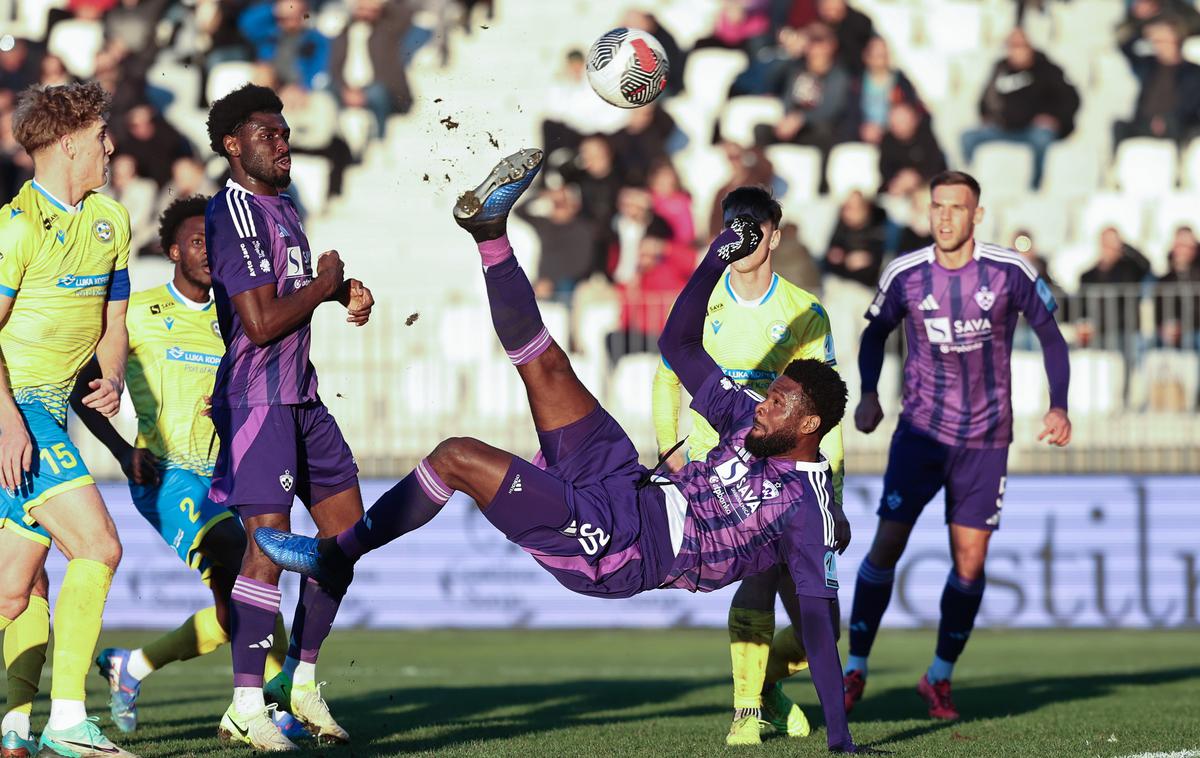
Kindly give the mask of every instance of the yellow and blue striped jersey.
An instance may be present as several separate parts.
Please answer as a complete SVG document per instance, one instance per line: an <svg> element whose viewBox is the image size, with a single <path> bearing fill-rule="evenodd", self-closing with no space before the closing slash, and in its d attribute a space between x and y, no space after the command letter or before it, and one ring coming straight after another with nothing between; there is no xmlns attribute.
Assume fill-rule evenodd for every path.
<svg viewBox="0 0 1200 758"><path fill-rule="evenodd" d="M130 349L126 381L138 419L137 447L146 447L169 468L181 468L211 478L218 447L211 419L200 414L205 405L204 396L211 396L217 370L225 349L218 327L216 311L211 300L201 307L185 300L171 284L167 284L136 293L131 297L126 319Z"/></svg>
<svg viewBox="0 0 1200 758"><path fill-rule="evenodd" d="M803 358L818 359L836 366L835 352L827 313L815 296L775 274L766 293L757 301L746 301L734 294L728 271L710 296L704 324L703 347L728 377L762 395L792 360ZM681 383L669 366L661 362L654 378L653 411L657 443L661 452L669 449L677 439ZM692 410L692 431L688 434L688 455L691 460L702 460L719 443L719 436L703 417ZM826 434L821 446L833 469L836 496L840 503L844 470L841 425Z"/></svg>
<svg viewBox="0 0 1200 758"><path fill-rule="evenodd" d="M128 213L116 200L91 192L75 207L70 209L35 182L30 180L0 212L0 294L14 298L8 319L0 331L0 347L16 402L41 402L60 423L64 423L67 403L76 375L91 357L103 331L104 313L107 301L127 299L129 292L127 268L129 255L130 233Z"/></svg>

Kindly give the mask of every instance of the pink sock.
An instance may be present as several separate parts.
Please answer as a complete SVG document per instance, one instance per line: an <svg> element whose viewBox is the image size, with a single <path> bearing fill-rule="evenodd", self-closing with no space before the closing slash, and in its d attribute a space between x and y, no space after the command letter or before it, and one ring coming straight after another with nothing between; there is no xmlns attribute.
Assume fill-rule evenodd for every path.
<svg viewBox="0 0 1200 758"><path fill-rule="evenodd" d="M513 251L506 233L498 238L479 242L478 247L482 258L482 262L485 267L489 267L497 264L511 256Z"/></svg>

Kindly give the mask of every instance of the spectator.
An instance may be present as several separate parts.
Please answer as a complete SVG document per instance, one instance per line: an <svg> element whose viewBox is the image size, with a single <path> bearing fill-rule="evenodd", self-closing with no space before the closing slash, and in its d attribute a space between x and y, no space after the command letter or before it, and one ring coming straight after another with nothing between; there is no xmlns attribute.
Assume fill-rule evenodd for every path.
<svg viewBox="0 0 1200 758"><path fill-rule="evenodd" d="M1151 137L1176 140L1181 143L1200 133L1200 67L1182 58L1182 39L1179 24L1170 20L1160 20L1147 25L1143 31L1153 50L1153 56L1141 58L1134 53L1132 42L1122 47L1140 84L1133 121L1116 121L1113 127L1114 143L1133 137Z"/></svg>
<svg viewBox="0 0 1200 758"><path fill-rule="evenodd" d="M1081 346L1097 346L1107 349L1124 350L1131 347L1138 323L1138 304L1140 297L1137 286L1149 275L1149 262L1139 251L1123 241L1115 228L1109 227L1101 232L1097 263L1082 275L1078 303L1071 308L1072 317L1077 319L1077 338Z"/></svg>
<svg viewBox="0 0 1200 758"><path fill-rule="evenodd" d="M858 141L878 145L882 142L888 126L889 113L894 106L905 103L922 115L923 110L915 88L903 73L892 66L888 47L883 38L876 36L869 41L863 55L864 71L852 83L847 104L846 121L843 138L847 141Z"/></svg>
<svg viewBox="0 0 1200 758"><path fill-rule="evenodd" d="M837 128L844 117L849 98L850 76L836 61L836 41L828 28L822 25L812 25L805 32L807 42L803 59L794 61L787 71L777 92L783 99L786 111L784 117L775 125L763 124L755 128L756 144L788 143L814 146L821 150L823 163L835 141Z"/></svg>
<svg viewBox="0 0 1200 758"><path fill-rule="evenodd" d="M935 176L948 168L945 157L932 130L929 118L923 115L913 104L902 102L893 105L889 111L887 130L880 144L880 169L883 191L892 196L906 196L921 189Z"/></svg>
<svg viewBox="0 0 1200 758"><path fill-rule="evenodd" d="M650 168L647 185L650 192L652 212L665 220L672 230L672 241L688 245L695 241L695 234L691 196L682 187L678 174L669 160L660 160Z"/></svg>
<svg viewBox="0 0 1200 758"><path fill-rule="evenodd" d="M1184 37L1200 34L1200 13L1193 4L1184 0L1129 0L1126 18L1117 28L1117 42L1122 46L1133 43L1137 55L1154 55L1147 45L1140 44L1138 40L1144 40L1146 26L1166 20L1174 20L1180 24Z"/></svg>
<svg viewBox="0 0 1200 758"><path fill-rule="evenodd" d="M697 40L693 49L712 48L720 48L742 50L753 56L769 44L771 36L771 24L767 0L721 0L713 32L710 36Z"/></svg>
<svg viewBox="0 0 1200 758"><path fill-rule="evenodd" d="M15 38L13 47L7 51L0 51L0 91L9 91L15 95L39 80L39 70L42 51L37 49L24 39Z"/></svg>
<svg viewBox="0 0 1200 758"><path fill-rule="evenodd" d="M819 22L831 29L837 41L837 53L839 62L848 72L857 73L863 69L863 55L870 40L875 34L872 22L868 16L850 7L847 0L817 0L816 8Z"/></svg>
<svg viewBox="0 0 1200 758"><path fill-rule="evenodd" d="M628 124L609 138L622 181L628 185L644 185L647 180L648 168L657 162L668 160L668 155L681 134L677 129L673 118L655 103L632 110Z"/></svg>
<svg viewBox="0 0 1200 758"><path fill-rule="evenodd" d="M158 209L156 199L158 188L153 180L138 175L136 160L130 154L118 154L111 159L109 170L109 183L105 192L122 204L129 212L131 233L130 250L139 256L156 256L161 254L157 231Z"/></svg>
<svg viewBox="0 0 1200 758"><path fill-rule="evenodd" d="M238 20L252 0L197 0L195 12L195 20L199 36L199 47L203 54L200 60L207 70L223 62L249 60L254 53L238 28Z"/></svg>
<svg viewBox="0 0 1200 758"><path fill-rule="evenodd" d="M1080 102L1076 89L1067 81L1064 72L1042 53L1033 48L1022 29L1011 31L1006 41L1007 56L997 62L982 96L979 108L983 126L966 131L962 136L962 146L965 159L970 163L978 146L988 142L1003 141L1029 145L1034 159L1032 187L1036 189L1040 184L1045 152L1053 142L1070 134L1074 127L1074 118Z"/></svg>
<svg viewBox="0 0 1200 758"><path fill-rule="evenodd" d="M54 55L47 54L41 58L39 70L39 84L43 86L57 86L71 83L74 79L67 70L62 60Z"/></svg>
<svg viewBox="0 0 1200 758"><path fill-rule="evenodd" d="M652 13L641 9L630 9L623 17L622 26L644 31L654 36L663 47L669 66L665 95L673 95L682 92L684 88L683 75L686 63L686 56L673 36L658 20Z"/></svg>
<svg viewBox="0 0 1200 758"><path fill-rule="evenodd" d="M832 235L825 258L825 271L829 275L857 283L869 289L877 285L883 262L886 218L883 209L869 201L860 191L853 191L841 206L838 222Z"/></svg>
<svg viewBox="0 0 1200 758"><path fill-rule="evenodd" d="M926 184L908 196L909 203L904 216L904 222L900 227L893 244L887 245L887 251L902 254L920 249L933 244L933 240L930 222L930 193Z"/></svg>
<svg viewBox="0 0 1200 758"><path fill-rule="evenodd" d="M170 0L120 0L119 4L107 13L104 18L105 39L111 41L119 41L125 50L146 52L152 60L158 47L155 35L157 23L165 16Z"/></svg>
<svg viewBox="0 0 1200 758"><path fill-rule="evenodd" d="M786 27L794 29L800 29L819 20L817 5L817 0L778 0L773 4L776 10L773 14L773 19L776 27Z"/></svg>
<svg viewBox="0 0 1200 758"><path fill-rule="evenodd" d="M12 130L12 109L16 97L0 89L0 192L5 199L14 197L25 182L33 178L33 167L32 160L16 140Z"/></svg>
<svg viewBox="0 0 1200 758"><path fill-rule="evenodd" d="M412 12L405 0L353 0L351 21L332 43L330 72L334 90L343 107L367 108L374 114L377 125L376 136L383 136L389 115L408 113L413 102L402 54L402 43L411 26Z"/></svg>
<svg viewBox="0 0 1200 758"><path fill-rule="evenodd" d="M275 2L249 6L240 16L238 26L243 36L253 46L255 60L272 64L280 85L297 84L307 89L325 88L329 81L329 40L309 24L309 9L306 0L275 0Z"/></svg>
<svg viewBox="0 0 1200 758"><path fill-rule="evenodd" d="M131 53L118 38L109 41L97 55L94 77L112 97L110 109L110 122L121 120L135 108L151 102L147 86L147 72L153 61L153 47L148 56L144 51L140 53ZM170 97L164 89L155 94L163 94L163 103Z"/></svg>
<svg viewBox="0 0 1200 758"><path fill-rule="evenodd" d="M171 165L171 179L159 193L152 218L157 219L174 200L199 195L213 196L219 188L207 175L204 164L193 156L177 158ZM155 255L163 255L157 244L151 252ZM157 242L156 232L153 239Z"/></svg>
<svg viewBox="0 0 1200 758"><path fill-rule="evenodd" d="M636 266L632 276L618 287L622 305L620 331L610 334L607 341L609 354L613 362L630 353L657 351L657 341L675 298L686 283L695 265L696 255L691 247L670 241L670 230L662 220L655 218L637 244Z"/></svg>
<svg viewBox="0 0 1200 758"><path fill-rule="evenodd" d="M596 240L596 228L594 222L581 214L582 202L578 188L567 183L545 191L541 196L550 202L548 215L533 215L530 211L531 202L519 205L514 209L517 216L531 225L539 239L542 252L534 289L538 297L568 303L577 284L597 271L595 252Z"/></svg>
<svg viewBox="0 0 1200 758"><path fill-rule="evenodd" d="M170 179L172 163L177 158L192 155L192 149L186 139L160 116L156 114L151 106L143 103L131 109L120 123L114 124L116 149L118 154L131 156L135 159L138 175L154 180L158 187L164 187Z"/></svg>
<svg viewBox="0 0 1200 758"><path fill-rule="evenodd" d="M737 187L751 185L775 188L774 170L761 147L745 148L732 142L724 141L720 146L730 164L731 171L729 181L715 192L709 207L711 208L708 229L708 239L715 237L725 228L721 203L724 196Z"/></svg>
<svg viewBox="0 0 1200 758"><path fill-rule="evenodd" d="M640 243L653 223L665 230L660 236L670 240L672 233L669 225L663 218L654 215L650 193L644 188L622 187L617 198L617 212L611 223L614 236L607 259L606 268L614 282L619 285L628 284L637 276L640 257Z"/></svg>
<svg viewBox="0 0 1200 758"><path fill-rule="evenodd" d="M1192 350L1200 349L1200 245L1191 227L1183 226L1176 230L1171 250L1168 257L1169 271L1159 278L1155 300L1155 320L1161 345Z"/></svg>
<svg viewBox="0 0 1200 758"><path fill-rule="evenodd" d="M598 97L586 79L586 66L583 52L572 49L567 55L564 68L558 82L550 87L545 99L546 107L542 130L545 149L550 153L562 147L572 151L579 146L585 134L612 134L624 128L631 120L629 111L611 106ZM587 206L586 195L583 203Z"/></svg>
<svg viewBox="0 0 1200 758"><path fill-rule="evenodd" d="M784 279L809 292L820 295L821 290L821 279L820 268L805 245L800 239L798 226L794 222L786 221L780 225L780 241L772 255L771 263L772 269Z"/></svg>
<svg viewBox="0 0 1200 758"><path fill-rule="evenodd" d="M597 261L602 262L606 260L614 238L613 221L617 211L618 194L621 190L621 181L615 169L613 152L608 139L602 135L591 135L581 141L578 153L574 160L560 168L563 179L578 186L581 193L583 214L594 222L597 231L595 256Z"/></svg>

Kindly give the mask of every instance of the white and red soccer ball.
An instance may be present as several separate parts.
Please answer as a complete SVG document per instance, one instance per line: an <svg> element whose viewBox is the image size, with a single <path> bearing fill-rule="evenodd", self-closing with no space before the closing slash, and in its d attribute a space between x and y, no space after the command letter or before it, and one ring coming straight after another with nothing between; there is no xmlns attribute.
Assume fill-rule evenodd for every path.
<svg viewBox="0 0 1200 758"><path fill-rule="evenodd" d="M611 30L597 39L588 52L586 69L589 83L595 92L608 103L623 108L637 108L648 104L661 95L665 88L669 71L669 66L664 48L656 38L647 32L622 27Z"/></svg>

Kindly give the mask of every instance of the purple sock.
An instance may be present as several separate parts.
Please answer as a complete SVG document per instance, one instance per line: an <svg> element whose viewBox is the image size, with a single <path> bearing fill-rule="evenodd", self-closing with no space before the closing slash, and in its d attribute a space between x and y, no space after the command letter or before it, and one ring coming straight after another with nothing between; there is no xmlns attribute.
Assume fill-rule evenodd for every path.
<svg viewBox="0 0 1200 758"><path fill-rule="evenodd" d="M365 553L385 545L400 536L425 524L437 514L454 491L442 481L426 458L421 460L416 468L370 507L362 519L353 526L337 536L336 540L339 548L352 561L356 561Z"/></svg>
<svg viewBox="0 0 1200 758"><path fill-rule="evenodd" d="M832 600L822 598L798 596L802 620L802 640L809 664L809 669L826 721L828 747L849 752L853 751L853 743L848 727L844 704L841 665L838 653L835 631L838 622L835 616L836 603Z"/></svg>
<svg viewBox="0 0 1200 758"><path fill-rule="evenodd" d="M275 626L275 617L279 610L281 597L278 587L240 575L236 579L231 595L231 646L233 657L234 687L263 687L263 671L267 655L272 646Z"/></svg>
<svg viewBox="0 0 1200 758"><path fill-rule="evenodd" d="M547 349L553 341L543 324L531 284L515 258L510 256L485 270L485 282L494 328L513 365L521 365L531 362Z"/></svg>
<svg viewBox="0 0 1200 758"><path fill-rule="evenodd" d="M341 600L331 595L311 578L307 578L303 584L299 601L295 610L288 656L302 662L315 663L321 646L330 633Z"/></svg>
<svg viewBox="0 0 1200 758"><path fill-rule="evenodd" d="M870 652L883 615L889 603L894 583L894 569L878 569L868 559L864 558L858 570L850 620L849 641L849 651L851 656L867 657Z"/></svg>
<svg viewBox="0 0 1200 758"><path fill-rule="evenodd" d="M478 242L478 247L482 260L484 266L489 268L512 256L513 252L510 242L506 233L500 237L492 240L487 240Z"/></svg>
<svg viewBox="0 0 1200 758"><path fill-rule="evenodd" d="M980 607L987 578L982 574L975 581L968 581L959 577L955 571L951 569L941 600L941 619L939 624L936 654L939 658L952 663L956 661L964 649L973 627L976 616Z"/></svg>

